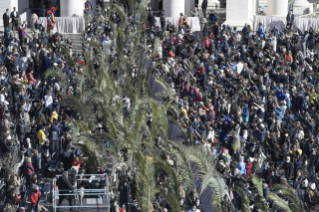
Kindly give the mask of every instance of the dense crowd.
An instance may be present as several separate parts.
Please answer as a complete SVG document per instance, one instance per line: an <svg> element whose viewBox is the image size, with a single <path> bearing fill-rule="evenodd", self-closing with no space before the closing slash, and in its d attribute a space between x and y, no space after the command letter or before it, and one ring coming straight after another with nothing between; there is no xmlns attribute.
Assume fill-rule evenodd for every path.
<svg viewBox="0 0 319 212"><path fill-rule="evenodd" d="M265 29L260 22L258 30L254 31L250 25L246 24L241 32L230 26L223 25L219 27L215 13L209 14L203 21L204 25L200 40L192 33L187 21L187 17L181 14L178 27L174 26L169 22L165 23L164 13L161 17L161 27L155 22L150 12L148 20L151 27L149 34L148 44L153 46L157 39L161 40L161 47L159 51L149 51L149 57L157 64L156 75L166 80L175 96L175 103L179 109L180 116L179 123L188 132L184 141L186 145L196 144L205 146L217 162L217 169L223 176L230 191L230 198L236 210L240 210L242 201L237 191L231 190L236 186L242 188L249 198L251 208L255 211L262 210L254 203L257 198L251 179L252 174L260 177L263 181L263 195L271 208L278 206L268 197L273 185L278 184L296 189L296 196L304 203L307 210L313 209L318 203L318 177L317 173L319 169L318 132L318 102L316 98L318 90L318 67L317 63L318 53L316 32L311 28L305 31L298 29L293 30L293 15L291 10L287 16L287 27L281 30L275 27L271 29ZM199 15L196 9L191 11L193 16ZM182 207L184 211L190 209L191 203L188 208ZM173 163L168 157L167 163ZM184 205L185 198L180 205Z"/></svg>
<svg viewBox="0 0 319 212"><path fill-rule="evenodd" d="M89 180L77 180L76 174L105 174L108 170L98 171L86 163L82 161L83 153L72 145L73 134L69 125L73 120L77 120L79 115L72 109L72 105L61 106L62 93L72 96L76 96L76 76L80 74L84 63L84 54L72 55L72 41L58 33L51 33L55 23L54 16L56 8L52 7L47 10L48 23L52 23L52 27L45 28L40 20L35 20L33 33L27 32L27 22L20 23L18 12L7 9L3 15L4 25L4 34L1 38L0 63L1 76L0 95L0 132L0 149L1 161L0 170L2 179L0 183L2 205L2 209L11 205L17 206L19 212L28 211L38 211L39 203L51 202L49 193L52 192L52 179L59 175L56 185L61 190L72 190L81 188L102 189L106 187L105 180L97 178ZM49 71L58 73L62 72L64 77L63 81L69 81L68 86L64 87L54 76L45 76ZM75 202L74 194L69 196L61 196L56 204L61 205L64 199L68 200L70 206L74 206ZM76 64L72 66L67 62L67 58L75 56ZM60 191L61 195L69 192ZM93 132L99 127L93 127Z"/></svg>
<svg viewBox="0 0 319 212"><path fill-rule="evenodd" d="M229 211L240 210L243 202L238 192L233 188L238 187L245 191L253 212L261 210L255 202L257 198L255 189L252 183L252 176L259 176L263 181L263 196L271 208L279 207L269 196L270 191L275 184L293 188L297 197L303 201L307 210L317 206L319 198L318 188L319 152L319 122L317 93L318 71L317 61L318 53L316 32L311 28L306 31L292 30L293 23L285 29L266 29L260 24L257 32L247 23L241 32L230 26L219 26L217 16L212 13L203 18L203 32L193 32L188 24L188 17L181 14L177 27L166 21L164 10L160 16L160 23L156 22L154 13L150 11L144 24L143 38L147 40L146 56L154 65L154 76L166 81L175 99L173 103L178 108L179 118L176 123L184 129L183 141L186 146L204 146L216 162L216 168L222 175L229 190ZM106 185L94 179L89 183L72 181L75 173L95 174L90 165L82 162L83 155L79 149L73 148L70 121L80 119L79 114L69 106L63 108L60 104L63 91L78 98L76 76L83 73L82 65L87 62L82 54L76 55L76 65L69 64L67 59L72 53L72 42L58 33L50 35L38 20L35 24L36 31L30 35L26 36L27 23L18 24L11 29L7 25L1 44L0 67L1 83L0 87L1 121L1 155L15 165L13 169L2 168L1 173L4 178L2 184L6 203L19 204L22 212L26 206L25 195L29 195L33 212L37 210L37 206L44 194L45 179L51 179L57 175L62 175L58 180L59 189L92 188L104 188ZM88 52L95 48L89 46L94 42L100 42L110 59L107 63L111 64L117 59L116 38L111 27L123 21L118 13L105 9L97 18L89 21L83 34L84 42L83 51ZM121 151L124 159L118 163L112 177L118 187L119 195L119 208L112 206L111 211L142 211L136 200L137 186L137 177L135 172L128 169L126 154L128 150L125 145ZM204 204L200 200L199 191L186 189L181 185L179 190L181 198L179 202L182 211L191 211L204 212ZM163 146L159 138L156 144L165 162L172 167L178 166L176 156L170 152L170 146ZM159 192L155 197L158 204L154 207L162 211L172 211L170 206ZM46 76L47 71L62 72L69 83L66 87L56 77ZM123 116L128 117L132 101L127 97L123 97ZM134 35L136 17L127 15L130 26L127 30L129 35ZM166 186L170 180L164 175L157 179L157 185ZM132 79L138 79L138 66L132 65ZM100 67L98 55L93 55L94 69ZM74 206L74 198L69 195L59 199L59 204L66 198ZM84 6L88 15L93 8L88 0ZM121 84L121 75L113 70L119 84ZM194 16L201 16L196 8L190 12ZM125 55L129 55L131 47L126 46ZM95 131L101 130L101 124L97 124ZM110 172L102 168L99 173ZM114 99L122 98L115 95ZM50 14L54 15L54 8Z"/></svg>

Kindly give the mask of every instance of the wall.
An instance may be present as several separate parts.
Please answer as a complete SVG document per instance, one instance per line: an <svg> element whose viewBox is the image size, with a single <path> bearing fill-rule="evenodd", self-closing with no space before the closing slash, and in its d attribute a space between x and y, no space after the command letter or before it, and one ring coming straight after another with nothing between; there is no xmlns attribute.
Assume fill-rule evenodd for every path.
<svg viewBox="0 0 319 212"><path fill-rule="evenodd" d="M21 14L26 11L26 8L29 8L29 0L18 0L18 5L17 3L18 7L18 12Z"/></svg>

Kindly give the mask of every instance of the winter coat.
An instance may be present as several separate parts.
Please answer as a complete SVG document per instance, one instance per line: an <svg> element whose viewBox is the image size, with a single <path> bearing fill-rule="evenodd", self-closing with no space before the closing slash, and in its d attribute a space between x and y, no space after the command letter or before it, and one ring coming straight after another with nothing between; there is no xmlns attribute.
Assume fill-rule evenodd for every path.
<svg viewBox="0 0 319 212"><path fill-rule="evenodd" d="M33 192L30 196L31 206L37 206L40 201L41 195L41 194L38 190L37 192Z"/></svg>
<svg viewBox="0 0 319 212"><path fill-rule="evenodd" d="M34 169L32 163L26 163L25 161L24 166L24 176L32 176L32 175L34 171Z"/></svg>
<svg viewBox="0 0 319 212"><path fill-rule="evenodd" d="M248 179L251 173L251 171L253 163L250 162L245 164L246 174L246 179Z"/></svg>

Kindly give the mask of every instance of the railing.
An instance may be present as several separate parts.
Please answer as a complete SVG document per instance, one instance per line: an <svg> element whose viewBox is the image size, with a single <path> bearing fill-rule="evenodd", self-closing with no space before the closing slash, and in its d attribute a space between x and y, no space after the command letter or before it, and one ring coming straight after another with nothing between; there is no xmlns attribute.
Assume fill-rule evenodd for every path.
<svg viewBox="0 0 319 212"><path fill-rule="evenodd" d="M76 175L77 181L96 180L101 180L99 181L105 180L105 188L103 189L75 189L71 191L72 190L59 190L56 184L57 180L55 177L53 180L53 191L52 196L53 208L53 212L57 212L57 209L66 208L105 208L105 210L103 211L109 212L110 210L110 195L109 188L108 175L106 174L79 174L81 175ZM107 202L104 206L103 203L103 199L99 198L95 198L98 200L95 206L91 205L84 205L82 204L82 200L84 195L92 195L103 196L107 201ZM72 206L58 206L56 202L59 198L61 196L74 196L75 199L78 200L77 203ZM59 194L59 191L68 191L73 193L62 194ZM97 177L94 180L92 177L93 176ZM91 178L82 178L84 177L89 177ZM58 177L62 175L60 175L55 176Z"/></svg>

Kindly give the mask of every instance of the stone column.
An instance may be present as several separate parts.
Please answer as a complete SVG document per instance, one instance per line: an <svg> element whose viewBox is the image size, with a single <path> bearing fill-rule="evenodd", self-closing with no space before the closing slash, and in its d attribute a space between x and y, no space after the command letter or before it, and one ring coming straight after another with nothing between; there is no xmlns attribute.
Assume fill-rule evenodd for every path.
<svg viewBox="0 0 319 212"><path fill-rule="evenodd" d="M61 10L61 17L70 17L75 15L78 16L83 16L84 14L84 1L82 0L60 0ZM93 8L93 3L92 6Z"/></svg>
<svg viewBox="0 0 319 212"><path fill-rule="evenodd" d="M180 13L184 13L185 11L185 1L181 0L167 0L163 1L163 8L165 11L165 16L168 17L180 17Z"/></svg>
<svg viewBox="0 0 319 212"><path fill-rule="evenodd" d="M244 27L245 23L252 25L253 19L254 21L253 10L253 1L249 0L239 0L241 1L235 0L229 0L227 1L226 14L226 20L223 24L229 25L232 27L237 27L237 30L241 30Z"/></svg>
<svg viewBox="0 0 319 212"><path fill-rule="evenodd" d="M288 0L268 0L268 6L267 15L270 16L274 16L283 17L287 16Z"/></svg>
<svg viewBox="0 0 319 212"><path fill-rule="evenodd" d="M0 20L0 26L2 30L3 26L3 22L2 15L5 13L6 9L9 9L10 13L13 11L13 7L16 7L16 10L19 11L18 2L18 0L0 0L1 9L0 12L1 17ZM9 21L11 22L11 20ZM11 27L11 23L10 24Z"/></svg>
<svg viewBox="0 0 319 212"><path fill-rule="evenodd" d="M314 5L315 4L311 3L310 2L309 7L308 13L313 13L314 11Z"/></svg>

